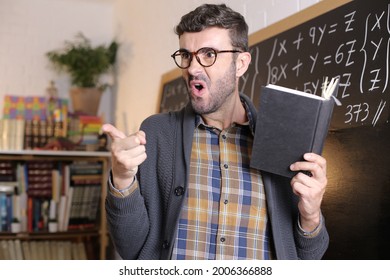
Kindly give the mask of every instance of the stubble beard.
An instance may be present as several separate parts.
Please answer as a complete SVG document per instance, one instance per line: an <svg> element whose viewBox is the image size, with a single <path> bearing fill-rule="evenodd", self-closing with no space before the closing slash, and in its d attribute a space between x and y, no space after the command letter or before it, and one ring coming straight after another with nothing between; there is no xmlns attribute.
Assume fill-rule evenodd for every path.
<svg viewBox="0 0 390 280"><path fill-rule="evenodd" d="M234 93L236 89L236 69L235 62L233 61L223 77L216 81L212 86L210 80L203 76L197 77L197 79L205 81L209 90L208 103L204 98L198 97L193 98L191 95L191 90L189 90L189 97L193 109L196 113L201 115L205 115L213 113L217 111L222 107L226 100L230 98Z"/></svg>

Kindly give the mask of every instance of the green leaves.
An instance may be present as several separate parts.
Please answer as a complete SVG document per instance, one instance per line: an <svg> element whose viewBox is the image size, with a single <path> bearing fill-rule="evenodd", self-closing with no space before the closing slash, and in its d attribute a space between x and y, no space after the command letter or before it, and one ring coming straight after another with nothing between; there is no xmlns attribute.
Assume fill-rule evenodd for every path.
<svg viewBox="0 0 390 280"><path fill-rule="evenodd" d="M65 41L64 49L51 51L46 54L48 58L60 72L67 72L70 76L73 85L81 87L99 87L105 85L99 85L99 79L101 75L112 70L113 65L115 64L117 51L120 45L114 41L107 47L103 45L92 47L90 42L82 33L78 33L74 41Z"/></svg>

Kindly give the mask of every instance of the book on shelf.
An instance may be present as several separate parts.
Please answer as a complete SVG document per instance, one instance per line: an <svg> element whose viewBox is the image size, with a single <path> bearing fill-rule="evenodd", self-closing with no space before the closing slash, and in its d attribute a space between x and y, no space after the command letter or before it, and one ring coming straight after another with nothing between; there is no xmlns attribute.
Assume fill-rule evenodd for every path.
<svg viewBox="0 0 390 280"><path fill-rule="evenodd" d="M17 192L17 187L18 185L16 173L16 164L12 162L0 161L0 232L6 232L11 230L11 224L14 217L14 210L15 212L14 203L14 199Z"/></svg>
<svg viewBox="0 0 390 280"><path fill-rule="evenodd" d="M5 193L1 193L0 191L0 232L3 232L8 231L8 227L9 223L8 218L8 197Z"/></svg>
<svg viewBox="0 0 390 280"><path fill-rule="evenodd" d="M30 197L38 197L50 199L52 196L53 191L52 188L53 179L52 177L53 171L56 167L55 162L50 160L43 160L41 161L29 161L26 163L27 173L27 178L28 188L27 192Z"/></svg>
<svg viewBox="0 0 390 280"><path fill-rule="evenodd" d="M22 241L18 239L12 240L12 239L0 241L0 260L84 260L88 259L85 244L81 242L77 242L61 240L56 240L52 241L46 240L38 240Z"/></svg>
<svg viewBox="0 0 390 280"><path fill-rule="evenodd" d="M71 229L90 228L96 226L97 216L100 198L100 191L103 177L102 172L103 167L101 162L97 161L81 161L75 161L69 166L70 180L70 187L73 191L71 210L70 212L68 228Z"/></svg>
<svg viewBox="0 0 390 280"><path fill-rule="evenodd" d="M101 179L78 179L76 180L72 180L71 187L74 190L69 221L69 229L86 228L90 228L96 226L97 216L99 207L100 195L101 183L102 185Z"/></svg>
<svg viewBox="0 0 390 280"><path fill-rule="evenodd" d="M19 150L23 149L23 145L25 120L23 119L0 119L0 150Z"/></svg>
<svg viewBox="0 0 390 280"><path fill-rule="evenodd" d="M0 260L23 260L24 258L23 254L23 250L21 241L17 239L13 240L9 239L10 240L1 240L0 243Z"/></svg>
<svg viewBox="0 0 390 280"><path fill-rule="evenodd" d="M62 228L63 231L67 231L68 230L69 220L71 208L73 197L73 190L74 189L70 188L67 196L66 201L64 217Z"/></svg>
<svg viewBox="0 0 390 280"><path fill-rule="evenodd" d="M290 165L295 162L302 161L305 153L311 152L321 154L328 131L332 116L333 109L335 102L335 97L338 90L338 79L332 79L329 83L325 80L322 92L322 96L319 96L288 88L274 85L269 85L262 87L261 91L254 139L250 167L260 170L291 178L297 173L290 170Z"/></svg>
<svg viewBox="0 0 390 280"><path fill-rule="evenodd" d="M17 150L43 148L52 137L67 137L67 131L68 105L68 100L59 98L50 99L42 96L26 96L6 95L4 98L3 119L0 120L0 150Z"/></svg>
<svg viewBox="0 0 390 280"><path fill-rule="evenodd" d="M11 259L11 255L9 246L8 245L8 241L6 240L1 240L0 243L0 259L5 260L9 260Z"/></svg>
<svg viewBox="0 0 390 280"><path fill-rule="evenodd" d="M62 135L61 129L63 124L62 121L44 120L26 120L24 126L24 135L22 148L27 149L25 150L32 149L41 148L45 146L53 137L61 137Z"/></svg>
<svg viewBox="0 0 390 280"><path fill-rule="evenodd" d="M78 149L83 150L97 150L99 145L99 136L101 131L101 127L103 123L102 117L98 116L85 115L77 113L72 113L74 114L69 114L69 120L68 137L71 141L79 143Z"/></svg>

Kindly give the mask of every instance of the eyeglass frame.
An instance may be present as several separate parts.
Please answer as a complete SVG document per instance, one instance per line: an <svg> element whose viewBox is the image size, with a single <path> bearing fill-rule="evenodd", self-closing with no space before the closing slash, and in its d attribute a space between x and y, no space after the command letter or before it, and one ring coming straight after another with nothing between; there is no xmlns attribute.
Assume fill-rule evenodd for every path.
<svg viewBox="0 0 390 280"><path fill-rule="evenodd" d="M210 67L215 64L215 63L217 59L218 53L241 53L244 51L238 50L217 50L213 48L209 47L203 47L194 52L191 52L185 49L180 49L174 52L171 56L173 59L176 65L181 69L187 69L189 68L194 57L194 55L196 59L201 66L206 67ZM215 58L213 63L207 66L203 65L199 57L198 56L198 52L204 49L208 49L211 50L215 52ZM180 55L180 52L185 52L189 54L190 56L189 62L187 67L183 67L177 62L175 57Z"/></svg>

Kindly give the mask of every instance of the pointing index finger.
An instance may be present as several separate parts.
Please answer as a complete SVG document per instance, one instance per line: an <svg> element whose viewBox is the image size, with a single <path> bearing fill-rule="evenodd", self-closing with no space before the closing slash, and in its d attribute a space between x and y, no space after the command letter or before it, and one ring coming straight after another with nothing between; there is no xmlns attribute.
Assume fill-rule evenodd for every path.
<svg viewBox="0 0 390 280"><path fill-rule="evenodd" d="M118 139L122 139L126 138L126 135L121 131L117 129L117 128L110 124L104 124L102 127L102 129L103 133L107 134L113 140Z"/></svg>

